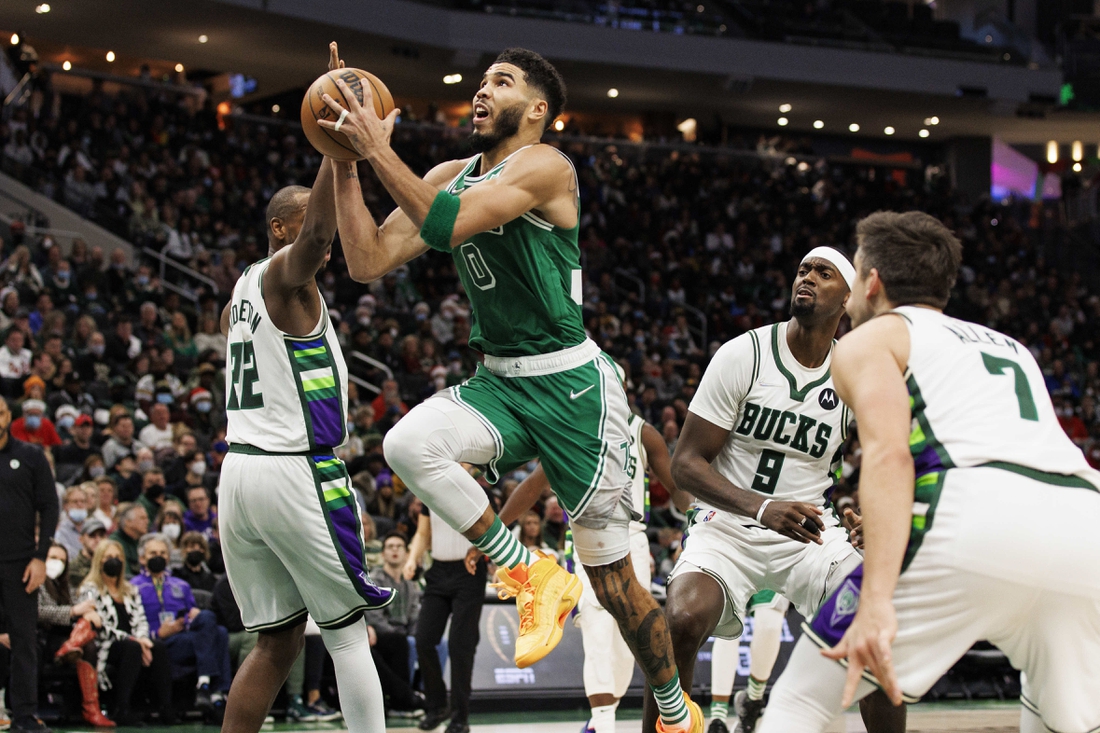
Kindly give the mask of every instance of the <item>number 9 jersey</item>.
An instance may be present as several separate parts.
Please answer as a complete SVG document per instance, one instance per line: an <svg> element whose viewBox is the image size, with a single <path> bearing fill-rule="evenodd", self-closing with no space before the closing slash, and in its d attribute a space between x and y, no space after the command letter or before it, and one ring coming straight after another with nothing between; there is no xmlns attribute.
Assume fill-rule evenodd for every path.
<svg viewBox="0 0 1100 733"><path fill-rule="evenodd" d="M263 278L271 259L267 258L248 267L235 285L231 302L226 371L227 440L231 445L244 444L269 453L330 452L347 440L347 371L335 330L322 296L320 318L311 335L303 337L291 336L279 330L271 321L263 298Z"/></svg>
<svg viewBox="0 0 1100 733"><path fill-rule="evenodd" d="M749 331L723 345L709 364L688 410L717 426L730 431L726 442L712 463L715 470L739 488L754 491L776 500L807 502L822 507L835 482L839 471L840 448L847 435L851 415L834 391L830 373L831 352L822 365L810 370L796 361L787 344L787 321ZM752 517L736 516L737 524L760 526ZM836 517L828 512L823 518L828 526L836 525ZM701 509L712 509L700 503Z"/></svg>

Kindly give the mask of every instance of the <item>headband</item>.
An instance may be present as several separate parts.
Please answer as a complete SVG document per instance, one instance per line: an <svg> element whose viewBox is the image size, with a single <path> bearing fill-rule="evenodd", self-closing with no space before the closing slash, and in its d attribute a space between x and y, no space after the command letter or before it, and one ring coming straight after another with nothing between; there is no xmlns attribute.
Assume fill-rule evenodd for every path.
<svg viewBox="0 0 1100 733"><path fill-rule="evenodd" d="M807 260L813 258L826 260L834 266L839 272L851 291L855 278L855 268L845 255L835 248L823 246L818 246L805 255L801 262L803 263Z"/></svg>

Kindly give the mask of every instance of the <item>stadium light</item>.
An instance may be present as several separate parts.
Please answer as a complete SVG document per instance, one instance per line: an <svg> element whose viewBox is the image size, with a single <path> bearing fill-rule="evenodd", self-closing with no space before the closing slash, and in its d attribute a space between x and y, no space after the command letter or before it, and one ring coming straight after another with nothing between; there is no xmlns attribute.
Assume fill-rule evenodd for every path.
<svg viewBox="0 0 1100 733"><path fill-rule="evenodd" d="M1082 171L1082 165L1080 162L1076 162L1075 164L1074 162L1073 168L1074 172L1078 172L1078 173Z"/></svg>
<svg viewBox="0 0 1100 733"><path fill-rule="evenodd" d="M783 103L785 104L780 105L779 110L780 112L785 114L790 112L792 109L792 105L788 103Z"/></svg>
<svg viewBox="0 0 1100 733"><path fill-rule="evenodd" d="M174 68L176 72L181 73L185 72L184 71L184 65L181 63L177 63Z"/></svg>
<svg viewBox="0 0 1100 733"><path fill-rule="evenodd" d="M918 133L919 137L923 138L927 138L930 134L929 130L922 128Z"/></svg>
<svg viewBox="0 0 1100 733"><path fill-rule="evenodd" d="M554 129L558 132L562 132L565 127L565 122L559 119L554 124Z"/></svg>
<svg viewBox="0 0 1100 733"><path fill-rule="evenodd" d="M1082 161L1084 156L1083 151L1083 143L1079 140L1073 142L1071 152L1072 159L1076 162Z"/></svg>
<svg viewBox="0 0 1100 733"><path fill-rule="evenodd" d="M610 98L617 98L619 95L619 90L616 88L609 88L606 95Z"/></svg>
<svg viewBox="0 0 1100 733"><path fill-rule="evenodd" d="M106 61L110 63L114 62L116 58L115 52L109 50L106 54Z"/></svg>
<svg viewBox="0 0 1100 733"><path fill-rule="evenodd" d="M1057 164L1059 157L1059 149L1057 141L1052 140L1047 143L1046 154L1046 159L1049 164Z"/></svg>
<svg viewBox="0 0 1100 733"><path fill-rule="evenodd" d="M274 104L271 109L272 109L272 113L276 114L280 112L281 108L279 104Z"/></svg>
<svg viewBox="0 0 1100 733"><path fill-rule="evenodd" d="M895 134L895 128L892 126L888 126L884 128L884 134L888 136Z"/></svg>
<svg viewBox="0 0 1100 733"><path fill-rule="evenodd" d="M72 67L72 65L70 61L69 60L65 60L62 65L63 70L66 71L70 71Z"/></svg>
<svg viewBox="0 0 1100 733"><path fill-rule="evenodd" d="M11 45L15 46L20 44L20 38L17 33L13 33L10 39Z"/></svg>
<svg viewBox="0 0 1100 733"><path fill-rule="evenodd" d="M451 74L443 76L443 82L446 84L451 85L459 83L462 81L462 74Z"/></svg>
<svg viewBox="0 0 1100 733"><path fill-rule="evenodd" d="M861 126L857 123L851 123L848 128L850 132L854 133L859 131Z"/></svg>
<svg viewBox="0 0 1100 733"><path fill-rule="evenodd" d="M42 14L49 13L51 9L50 4L43 3L35 7L35 12L38 14Z"/></svg>
<svg viewBox="0 0 1100 733"><path fill-rule="evenodd" d="M788 118L785 117L781 117L777 119L777 124L782 127L786 126L790 123L789 122Z"/></svg>
<svg viewBox="0 0 1100 733"><path fill-rule="evenodd" d="M200 44L204 44L208 42L208 36L205 34L203 34L198 37L198 41Z"/></svg>
<svg viewBox="0 0 1100 733"><path fill-rule="evenodd" d="M824 122L821 120L815 120L812 126L816 129L822 129L824 126Z"/></svg>

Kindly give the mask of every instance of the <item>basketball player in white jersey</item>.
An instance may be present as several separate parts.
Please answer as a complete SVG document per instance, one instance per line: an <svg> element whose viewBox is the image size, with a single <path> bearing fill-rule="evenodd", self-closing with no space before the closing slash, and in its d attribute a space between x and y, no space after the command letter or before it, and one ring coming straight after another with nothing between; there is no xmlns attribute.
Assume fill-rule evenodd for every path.
<svg viewBox="0 0 1100 733"><path fill-rule="evenodd" d="M787 597L807 618L862 560L828 503L851 417L833 389L830 368L835 336L854 277L854 267L840 251L820 246L804 256L792 285L791 321L755 329L723 345L708 365L692 403L671 466L678 486L697 498L696 507L684 539L684 549L670 577L666 607L678 668L690 671L701 645L712 635L733 640L742 633L742 617L752 596L766 589ZM757 695L739 722L746 733L752 732L763 705L763 695ZM904 729L904 721L880 720L871 711L868 722L873 733ZM648 697L643 731L653 731L653 712ZM690 690L691 673L680 673L684 690ZM893 712L887 701L880 698L877 706ZM757 681L757 692L762 692L766 679Z"/></svg>
<svg viewBox="0 0 1100 733"><path fill-rule="evenodd" d="M307 613L315 620L335 665L345 722L352 733L374 733L385 729L383 698L361 613L390 603L394 591L375 587L366 572L360 519L346 468L332 451L347 440L347 372L337 336L314 278L327 261L336 227L333 169L326 157L312 190L293 185L274 194L267 210L269 256L244 270L222 315L222 329L228 336L226 379L229 453L223 464L219 494L220 535L228 575L246 630L260 632L257 645L233 680L222 730L228 733L257 733L301 646ZM340 65L333 46L329 69Z"/></svg>
<svg viewBox="0 0 1100 733"><path fill-rule="evenodd" d="M1038 365L1026 347L1002 333L943 315L962 256L960 243L942 223L927 214L878 212L857 224L856 279L848 307L855 329L837 346L833 366L837 391L858 417L862 450L860 497L865 559L809 623L774 691L760 730L764 733L820 733L851 702L880 685L895 703L921 697L978 639L994 642L1025 675L1021 733L1084 733L1100 729L1100 704L1096 672L1100 651L1100 492L1100 477L1060 427Z"/></svg>
<svg viewBox="0 0 1100 733"><path fill-rule="evenodd" d="M580 563L574 563L568 570L576 573L584 589L577 607L576 623L581 630L585 655L583 673L585 692L590 704L590 718L581 733L615 733L616 708L629 687L635 668L634 656L622 636L614 617L600 605L588 577ZM648 476L652 475L668 490L674 504L681 512L689 508L691 497L677 490L670 471L671 462L665 442L658 431L638 415L632 413L628 423L630 446L627 472L632 482L630 492L632 510L643 519L630 521L630 559L639 582L647 589L651 582L651 558L646 528L649 516ZM528 511L551 486L541 464L514 491L500 511L501 521L508 526Z"/></svg>

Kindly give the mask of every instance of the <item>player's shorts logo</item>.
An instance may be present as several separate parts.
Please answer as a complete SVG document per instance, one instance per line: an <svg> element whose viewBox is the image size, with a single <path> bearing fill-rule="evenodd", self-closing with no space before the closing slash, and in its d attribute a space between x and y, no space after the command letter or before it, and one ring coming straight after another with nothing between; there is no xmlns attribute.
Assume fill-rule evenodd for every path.
<svg viewBox="0 0 1100 733"><path fill-rule="evenodd" d="M840 402L835 391L831 388L826 387L820 392L818 400L821 407L826 410L831 410L836 408Z"/></svg>
<svg viewBox="0 0 1100 733"><path fill-rule="evenodd" d="M701 521L706 522L710 521L716 514L716 510L710 510L703 518Z"/></svg>
<svg viewBox="0 0 1100 733"><path fill-rule="evenodd" d="M837 627L848 617L854 615L858 609L860 593L860 587L849 577L845 582L838 593L830 620L830 626Z"/></svg>

